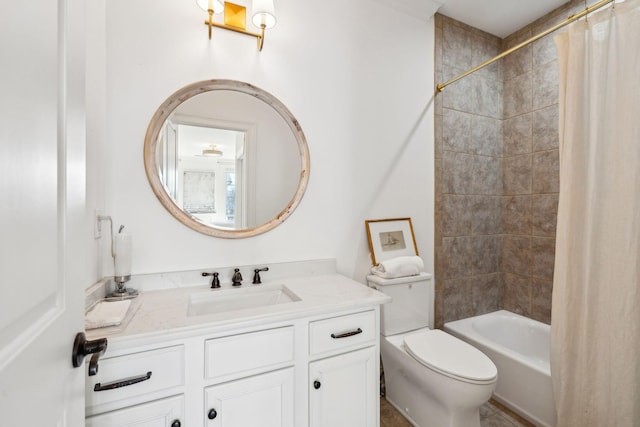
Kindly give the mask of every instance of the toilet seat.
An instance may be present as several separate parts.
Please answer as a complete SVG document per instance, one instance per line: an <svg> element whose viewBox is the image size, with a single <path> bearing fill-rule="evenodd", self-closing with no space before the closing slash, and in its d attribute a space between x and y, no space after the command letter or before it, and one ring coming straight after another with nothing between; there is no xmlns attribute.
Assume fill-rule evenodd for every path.
<svg viewBox="0 0 640 427"><path fill-rule="evenodd" d="M446 376L466 382L480 384L495 382L497 375L497 368L489 358L479 350L467 343L440 330L428 330L404 336L404 345L405 351L421 364Z"/></svg>

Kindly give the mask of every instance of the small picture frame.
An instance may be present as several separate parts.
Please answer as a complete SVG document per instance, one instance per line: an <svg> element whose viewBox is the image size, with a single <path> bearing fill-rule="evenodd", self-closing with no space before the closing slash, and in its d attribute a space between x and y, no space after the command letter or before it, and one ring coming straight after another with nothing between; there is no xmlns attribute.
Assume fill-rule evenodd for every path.
<svg viewBox="0 0 640 427"><path fill-rule="evenodd" d="M395 218L391 219L367 220L365 222L372 263L374 267L383 261L393 258L403 256L417 256L418 252L411 220L411 218Z"/></svg>

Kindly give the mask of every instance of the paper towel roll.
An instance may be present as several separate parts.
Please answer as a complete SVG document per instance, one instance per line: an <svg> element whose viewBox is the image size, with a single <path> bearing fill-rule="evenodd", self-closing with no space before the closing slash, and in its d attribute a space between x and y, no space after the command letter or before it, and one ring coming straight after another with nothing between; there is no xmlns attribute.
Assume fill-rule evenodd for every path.
<svg viewBox="0 0 640 427"><path fill-rule="evenodd" d="M118 277L129 276L131 272L132 238L131 234L123 233L118 233L115 237L115 276Z"/></svg>

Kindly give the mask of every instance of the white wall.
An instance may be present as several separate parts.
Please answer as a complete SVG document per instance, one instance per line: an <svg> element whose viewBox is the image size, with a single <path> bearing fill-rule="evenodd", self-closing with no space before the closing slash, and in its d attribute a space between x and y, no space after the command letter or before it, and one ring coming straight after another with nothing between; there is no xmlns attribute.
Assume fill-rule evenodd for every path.
<svg viewBox="0 0 640 427"><path fill-rule="evenodd" d="M339 271L362 282L370 264L364 219L412 216L418 245L429 271L433 271L433 112L432 108L434 20L423 21L388 8L384 3L365 0L311 2L307 0L276 0L277 25L267 33L263 52L257 52L255 39L215 28L210 42L203 21L206 15L190 0L107 0L106 5L106 58L104 98L105 122L100 124L100 103L95 99L88 112L97 114L89 124L107 132L89 143L102 144L103 158L89 158L89 167L104 169L104 192L91 199L113 217L116 227L123 223L134 237L133 274L328 258L337 258ZM286 222L268 233L248 239L221 239L202 235L183 226L165 211L152 193L143 169L143 140L149 120L156 109L172 92L193 81L222 78L246 81L275 95L294 113L305 133L310 148L311 170L309 185L300 206ZM95 270L109 274L111 262L105 255ZM102 192L100 185L91 186Z"/></svg>

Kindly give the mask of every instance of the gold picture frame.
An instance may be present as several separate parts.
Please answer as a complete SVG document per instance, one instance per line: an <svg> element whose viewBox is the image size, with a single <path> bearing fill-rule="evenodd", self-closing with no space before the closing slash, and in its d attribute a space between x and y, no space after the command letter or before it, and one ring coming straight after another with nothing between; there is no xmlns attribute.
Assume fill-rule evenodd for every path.
<svg viewBox="0 0 640 427"><path fill-rule="evenodd" d="M366 220L365 221L370 252L373 267L385 260L401 256L418 256L418 251L413 228L411 218L394 218L390 219Z"/></svg>

